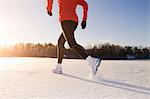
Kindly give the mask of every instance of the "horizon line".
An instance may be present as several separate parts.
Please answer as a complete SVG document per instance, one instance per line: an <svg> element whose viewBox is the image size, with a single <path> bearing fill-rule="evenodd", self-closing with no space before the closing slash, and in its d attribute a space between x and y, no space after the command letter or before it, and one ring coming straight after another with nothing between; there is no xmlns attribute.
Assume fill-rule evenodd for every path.
<svg viewBox="0 0 150 99"><path fill-rule="evenodd" d="M124 47L126 46L135 47L148 48L150 48L150 46L142 45L136 45L122 44L117 44L109 42L101 42L97 43L92 43L94 44L89 43L85 45L86 44L82 44L83 47L89 47L89 46L93 48L94 46L103 45L107 44L112 45ZM3 48L12 47L18 44L36 44L34 45L39 44L43 45L46 44L50 44L50 43L55 46L56 46L58 45L51 42L17 42L15 43L10 43L4 44L0 44L0 47ZM68 43L65 47L69 48L69 47Z"/></svg>

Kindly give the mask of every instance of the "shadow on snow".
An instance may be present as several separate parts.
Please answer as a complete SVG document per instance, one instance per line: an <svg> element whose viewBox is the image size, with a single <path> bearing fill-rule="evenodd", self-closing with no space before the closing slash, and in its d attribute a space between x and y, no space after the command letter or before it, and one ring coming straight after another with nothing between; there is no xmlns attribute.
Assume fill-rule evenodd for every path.
<svg viewBox="0 0 150 99"><path fill-rule="evenodd" d="M106 79L96 81L83 78L68 74L65 73L61 75L64 75L62 76L70 77L74 79L76 79L88 82L98 84L107 86L112 87L113 87L125 90L135 92L142 94L150 95L150 88L146 87L139 86L125 83L117 81L110 80L106 80Z"/></svg>

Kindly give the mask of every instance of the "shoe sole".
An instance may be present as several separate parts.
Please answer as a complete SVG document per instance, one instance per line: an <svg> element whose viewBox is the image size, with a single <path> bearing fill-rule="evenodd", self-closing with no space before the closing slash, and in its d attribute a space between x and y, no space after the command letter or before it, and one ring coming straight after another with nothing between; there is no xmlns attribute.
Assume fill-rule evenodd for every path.
<svg viewBox="0 0 150 99"><path fill-rule="evenodd" d="M99 61L98 65L96 67L96 72L95 70L94 75L96 75L98 70L99 65L100 67L101 60L99 58L98 62Z"/></svg>
<svg viewBox="0 0 150 99"><path fill-rule="evenodd" d="M62 74L64 72L60 71L56 72L52 70L52 72L58 74Z"/></svg>

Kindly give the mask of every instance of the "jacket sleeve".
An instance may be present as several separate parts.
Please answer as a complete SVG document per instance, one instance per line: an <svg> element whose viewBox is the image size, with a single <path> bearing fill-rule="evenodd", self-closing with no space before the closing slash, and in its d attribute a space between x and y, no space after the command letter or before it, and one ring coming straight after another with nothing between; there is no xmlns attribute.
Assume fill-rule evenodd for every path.
<svg viewBox="0 0 150 99"><path fill-rule="evenodd" d="M53 3L54 0L47 0L47 9L48 11L52 11L52 7Z"/></svg>
<svg viewBox="0 0 150 99"><path fill-rule="evenodd" d="M82 6L83 8L83 20L86 21L87 20L88 12L88 5L86 1L84 0L78 0L78 4Z"/></svg>

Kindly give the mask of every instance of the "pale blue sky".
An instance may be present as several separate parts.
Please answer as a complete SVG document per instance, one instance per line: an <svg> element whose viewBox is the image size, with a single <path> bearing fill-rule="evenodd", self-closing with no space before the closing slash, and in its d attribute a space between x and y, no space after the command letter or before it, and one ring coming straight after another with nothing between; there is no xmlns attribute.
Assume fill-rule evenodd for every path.
<svg viewBox="0 0 150 99"><path fill-rule="evenodd" d="M75 34L77 42L85 46L89 44L104 43L111 43L123 45L133 45L137 46L140 45L145 46L149 46L150 41L149 20L150 15L149 14L150 10L149 6L150 4L149 0L87 0L89 7L89 12L88 17L87 26L86 30L82 30L79 22L78 28ZM54 44L56 44L61 31L60 25L58 19L58 9L57 0L55 0L53 12L53 17L48 16L46 12L46 0L0 0L0 44L5 44L22 42L41 43L47 43L51 42ZM78 6L77 12L79 16L80 22L82 18L82 8Z"/></svg>

